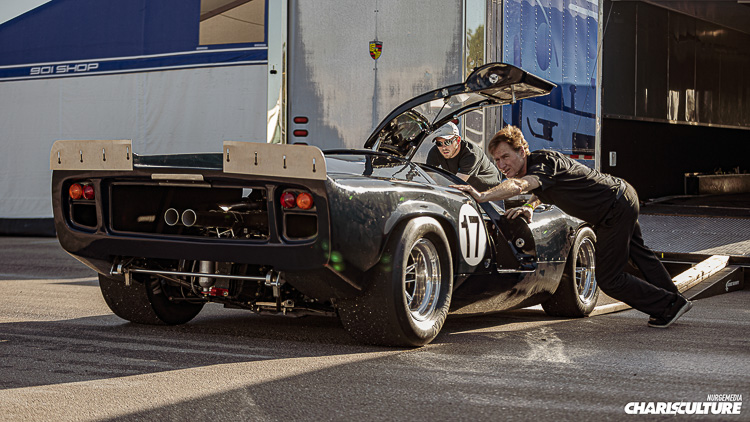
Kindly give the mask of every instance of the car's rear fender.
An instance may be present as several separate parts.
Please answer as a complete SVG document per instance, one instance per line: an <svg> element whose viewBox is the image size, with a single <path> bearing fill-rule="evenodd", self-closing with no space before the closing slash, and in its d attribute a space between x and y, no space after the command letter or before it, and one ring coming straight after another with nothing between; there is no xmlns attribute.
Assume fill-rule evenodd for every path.
<svg viewBox="0 0 750 422"><path fill-rule="evenodd" d="M431 216L440 222L449 238L455 242L456 224L461 206L469 201L465 196L457 192L442 188L414 183L360 177L335 180L328 186L328 190L332 227L332 260L341 259L347 267L353 266L358 270L364 272L372 268L379 262L388 239L398 226L413 218L420 216Z"/></svg>
<svg viewBox="0 0 750 422"><path fill-rule="evenodd" d="M440 224L449 242L449 246L453 256L453 262L454 274L459 269L463 269L462 262L459 257L455 252L458 248L457 229L455 221L458 219L458 212L455 212L454 218L447 218L454 212L445 208L432 203L428 203L421 201L410 201L399 206L397 210L386 223L384 235L384 241L379 254L382 260L384 248L391 236L410 221L415 218L424 216L433 218Z"/></svg>

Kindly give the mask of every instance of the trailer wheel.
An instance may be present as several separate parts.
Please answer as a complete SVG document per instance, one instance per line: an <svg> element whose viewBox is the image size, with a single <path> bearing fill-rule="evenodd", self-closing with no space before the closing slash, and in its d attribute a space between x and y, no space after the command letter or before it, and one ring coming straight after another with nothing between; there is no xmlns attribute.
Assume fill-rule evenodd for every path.
<svg viewBox="0 0 750 422"><path fill-rule="evenodd" d="M436 220L428 217L420 217L409 221L391 235L380 263L368 273L369 285L361 296L338 302L339 315L343 325L352 337L362 342L376 345L413 347L427 344L436 337L443 325L449 309L453 285L452 258L448 241L442 228Z"/></svg>
<svg viewBox="0 0 750 422"><path fill-rule="evenodd" d="M159 278L154 276L133 275L133 279L129 287L125 285L124 281L99 274L100 288L105 301L114 314L126 320L136 323L154 325L176 325L185 323L193 319L203 307L203 303L171 302L166 292L174 287L163 284Z"/></svg>
<svg viewBox="0 0 750 422"><path fill-rule="evenodd" d="M589 315L595 307L598 299L599 291L595 276L595 246L596 238L592 228L585 227L579 231L568 257L565 270L558 287L552 297L541 305L548 315L567 317L583 317Z"/></svg>

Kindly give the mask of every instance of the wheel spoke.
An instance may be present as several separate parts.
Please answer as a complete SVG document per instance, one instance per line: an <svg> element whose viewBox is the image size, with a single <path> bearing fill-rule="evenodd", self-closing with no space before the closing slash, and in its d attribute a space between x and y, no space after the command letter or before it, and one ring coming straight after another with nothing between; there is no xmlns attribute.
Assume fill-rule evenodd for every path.
<svg viewBox="0 0 750 422"><path fill-rule="evenodd" d="M407 300L407 304L411 304L413 299L413 295L407 290L405 293Z"/></svg>
<svg viewBox="0 0 750 422"><path fill-rule="evenodd" d="M405 268L405 273L408 274L414 272L417 266L417 264L415 261L413 264L409 265Z"/></svg>

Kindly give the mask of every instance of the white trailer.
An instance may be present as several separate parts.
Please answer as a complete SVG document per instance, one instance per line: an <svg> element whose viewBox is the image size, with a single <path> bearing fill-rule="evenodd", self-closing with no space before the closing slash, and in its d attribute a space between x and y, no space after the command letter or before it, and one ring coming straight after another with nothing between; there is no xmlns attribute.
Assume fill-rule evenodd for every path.
<svg viewBox="0 0 750 422"><path fill-rule="evenodd" d="M473 113L461 122L466 138L480 144L505 123L520 122L533 146L553 147L574 155L568 116L582 110L582 100L587 99L584 125L579 118L574 126L580 138L593 139L596 95L586 89L599 86L590 55L597 42L599 4L594 0L372 0L360 3L325 0L117 0L88 2L85 10L75 0L54 0L0 26L0 196L0 233L53 234L48 153L54 141L68 139L132 139L134 152L144 154L219 152L223 141L302 142L325 149L360 148L372 128L395 106L423 92L463 80L474 67L489 61L507 61L553 81L567 90L529 106L510 108L503 112ZM561 35L564 31L568 42L585 44L585 49L568 48ZM574 63L577 73L564 71ZM580 73L591 77L581 82Z"/></svg>

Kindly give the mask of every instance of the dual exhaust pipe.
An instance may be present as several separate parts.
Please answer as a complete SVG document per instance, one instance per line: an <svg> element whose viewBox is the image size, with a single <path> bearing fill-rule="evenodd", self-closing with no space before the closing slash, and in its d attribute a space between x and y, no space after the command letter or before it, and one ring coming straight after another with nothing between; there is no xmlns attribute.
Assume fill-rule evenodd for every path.
<svg viewBox="0 0 750 422"><path fill-rule="evenodd" d="M170 208L165 212L164 217L165 223L170 226L175 226L180 222L187 227L191 227L196 224L198 217L197 213L191 209L187 209L180 214L180 212L174 208Z"/></svg>
<svg viewBox="0 0 750 422"><path fill-rule="evenodd" d="M238 211L196 211L192 209L187 209L181 213L176 208L168 208L164 214L164 221L169 226L174 226L180 223L186 227L220 228L233 230L237 229L260 230L267 231L268 224L267 215L261 212L257 211L242 212Z"/></svg>

